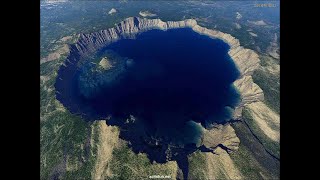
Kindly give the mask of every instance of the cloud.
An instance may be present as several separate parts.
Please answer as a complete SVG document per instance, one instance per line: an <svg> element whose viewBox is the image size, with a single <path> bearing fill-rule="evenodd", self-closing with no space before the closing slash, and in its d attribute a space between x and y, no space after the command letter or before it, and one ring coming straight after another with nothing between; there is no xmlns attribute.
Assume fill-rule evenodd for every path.
<svg viewBox="0 0 320 180"><path fill-rule="evenodd" d="M248 24L249 23L259 26L263 26L267 25L263 20L257 21L252 21L248 20Z"/></svg>
<svg viewBox="0 0 320 180"><path fill-rule="evenodd" d="M238 12L236 12L236 19L241 19L242 17L242 15Z"/></svg>
<svg viewBox="0 0 320 180"><path fill-rule="evenodd" d="M117 10L114 8L113 8L107 13L110 15L115 14L113 13L117 13Z"/></svg>
<svg viewBox="0 0 320 180"><path fill-rule="evenodd" d="M148 11L140 11L139 14L140 15L143 17L153 17L158 15L153 13L152 13Z"/></svg>
<svg viewBox="0 0 320 180"><path fill-rule="evenodd" d="M258 35L252 32L249 32L250 35L254 37L257 37Z"/></svg>
<svg viewBox="0 0 320 180"><path fill-rule="evenodd" d="M241 25L239 23L235 23L236 30L237 29L241 29Z"/></svg>

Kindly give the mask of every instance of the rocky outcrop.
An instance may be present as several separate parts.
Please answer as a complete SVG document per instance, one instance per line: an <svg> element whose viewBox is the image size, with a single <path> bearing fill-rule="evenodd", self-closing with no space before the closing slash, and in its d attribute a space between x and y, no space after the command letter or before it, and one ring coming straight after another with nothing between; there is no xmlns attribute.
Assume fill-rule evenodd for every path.
<svg viewBox="0 0 320 180"><path fill-rule="evenodd" d="M205 169L209 170L206 172L207 178L208 179L225 179L240 180L245 179L241 172L239 170L236 166L234 162L231 158L229 154L221 148L219 146L215 151L215 153L204 153L206 158L205 164L207 168Z"/></svg>
<svg viewBox="0 0 320 180"><path fill-rule="evenodd" d="M119 131L116 127L107 125L105 120L100 120L102 121L95 121L92 126L91 139L91 147L97 146L96 147L97 151L95 155L96 155L95 167L93 168L92 175L93 179L105 179L105 176L108 176L109 170L110 167L108 166L112 157L112 152L114 148L118 146L119 136ZM99 142L95 142L95 136L97 137L96 140Z"/></svg>
<svg viewBox="0 0 320 180"><path fill-rule="evenodd" d="M109 61L107 57L106 57L102 58L102 59L99 63L100 66L105 70L107 70L113 67L112 63Z"/></svg>
<svg viewBox="0 0 320 180"><path fill-rule="evenodd" d="M232 151L237 150L240 142L239 138L236 135L234 130L231 126L230 124L223 125L219 124L221 125L214 125L213 129L208 130L204 128L203 129L202 144L207 148L212 149L215 153L215 151L218 147L223 148L228 152Z"/></svg>
<svg viewBox="0 0 320 180"><path fill-rule="evenodd" d="M49 54L47 54L49 55L45 57L41 59L40 60L40 64L44 64L43 63L59 59L62 56L68 53L69 51L69 47L70 46L64 45L62 46L55 51Z"/></svg>
<svg viewBox="0 0 320 180"><path fill-rule="evenodd" d="M269 138L274 141L279 143L280 139L280 119L279 115L270 109L267 105L262 102L255 102L247 106L247 109L250 113L253 119L258 126L262 133L263 133Z"/></svg>
<svg viewBox="0 0 320 180"><path fill-rule="evenodd" d="M255 102L259 102L263 100L264 99L264 95L262 90L258 85L254 83L251 75L244 75L239 79L234 82L235 87L237 88L240 93L241 97L241 101L239 105L236 107L233 115L233 119L240 119L242 114L242 111L243 107Z"/></svg>
<svg viewBox="0 0 320 180"><path fill-rule="evenodd" d="M241 95L241 102L234 112L233 118L237 119L241 118L241 114L243 107L251 103L262 101L264 98L263 92L260 87L253 82L251 75L259 66L260 61L258 55L252 50L243 48L240 44L239 40L228 34L215 30L202 27L197 24L196 20L192 19L189 19L181 21L169 21L165 22L159 19L150 19L134 17L130 17L115 25L115 27L88 34L81 34L78 42L70 46L70 51L77 54L66 61L72 63L75 61L75 57L81 57L88 56L113 42L117 41L124 38L134 38L139 33L147 31L147 30L156 29L166 30L176 28L183 28L187 27L192 28L195 32L214 38L220 39L227 43L230 47L230 49L228 53L240 71L240 77L233 83Z"/></svg>
<svg viewBox="0 0 320 180"><path fill-rule="evenodd" d="M258 54L252 50L243 48L240 44L239 40L228 34L218 31L210 29L205 28L198 25L194 25L192 29L196 32L206 35L212 38L216 38L221 39L229 45L230 49L228 53L238 68L240 72L240 77L234 82L234 86L236 87L239 92L241 96L241 101L238 107L235 109L233 117L235 119L241 118L242 109L246 105L254 102L263 101L264 97L262 89L256 84L253 81L251 76L255 70L259 67L260 62Z"/></svg>

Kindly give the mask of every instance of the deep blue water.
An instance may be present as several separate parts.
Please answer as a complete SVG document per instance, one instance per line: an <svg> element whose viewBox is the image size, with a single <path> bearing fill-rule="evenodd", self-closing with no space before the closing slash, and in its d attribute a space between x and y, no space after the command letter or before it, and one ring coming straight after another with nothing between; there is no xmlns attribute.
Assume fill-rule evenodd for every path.
<svg viewBox="0 0 320 180"><path fill-rule="evenodd" d="M232 110L239 100L239 95L231 84L239 77L239 72L228 54L229 46L220 39L212 39L206 36L197 34L188 28L164 31L158 30L151 30L140 34L134 39L123 39L108 46L99 52L96 59L100 58L108 52L113 52L115 58L110 58L115 66L107 71L97 71L97 65L89 61L80 64L66 63L66 67L61 67L56 83L57 97L71 112L82 115L84 119L90 120L106 118L109 114L113 117L106 123L120 127L120 137L127 140L134 151L147 153L150 159L160 162L166 162L166 150L171 143L180 148L171 151L178 152L185 161L186 153L194 151L200 140L202 132L200 124L204 127L214 122L223 123L230 119ZM179 159L178 155L174 156L170 159ZM130 120L130 114L135 117Z"/></svg>
<svg viewBox="0 0 320 180"><path fill-rule="evenodd" d="M166 31L154 30L143 33L134 40L122 40L111 45L107 49L113 50L123 57L127 57L133 59L134 65L128 71L127 77L113 91L111 96L104 93L97 95L94 99L100 99L93 104L98 108L105 102L109 102L113 113L117 113L121 114L125 112L129 114L142 113L150 119L167 116L160 121L154 121L166 126L174 127L176 125L167 114L176 114L179 116L185 115L185 119L191 119L203 122L202 120L222 122L230 117L226 106L234 106L239 97L238 93L230 86L240 74L228 54L229 46L221 40L209 38L198 34L187 28L187 29L172 30ZM179 122L176 126L180 126Z"/></svg>

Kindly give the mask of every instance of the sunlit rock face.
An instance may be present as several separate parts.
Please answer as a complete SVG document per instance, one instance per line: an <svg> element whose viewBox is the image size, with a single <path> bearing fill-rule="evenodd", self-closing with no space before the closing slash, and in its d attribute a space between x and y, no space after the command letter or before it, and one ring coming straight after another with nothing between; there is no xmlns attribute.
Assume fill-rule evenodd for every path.
<svg viewBox="0 0 320 180"><path fill-rule="evenodd" d="M57 99L71 112L80 115L86 120L107 119L108 125L117 125L120 129L120 137L128 141L130 146L134 151L147 153L151 161L164 162L171 160L177 160L180 165L185 167L187 155L198 149L202 151L211 151L221 145L228 150L234 150L239 143L239 139L235 135L232 127L224 128L216 124L225 124L232 118L237 119L241 113L242 106L249 102L263 99L263 94L260 88L252 82L251 73L259 66L258 56L252 51L241 47L239 41L228 34L198 26L195 20L187 20L175 22L164 22L159 19L151 19L129 18L112 28L89 34L81 34L78 42L70 46L70 54L65 63L59 70L55 86ZM212 127L213 124L219 128L219 132ZM228 137L233 137L230 141Z"/></svg>

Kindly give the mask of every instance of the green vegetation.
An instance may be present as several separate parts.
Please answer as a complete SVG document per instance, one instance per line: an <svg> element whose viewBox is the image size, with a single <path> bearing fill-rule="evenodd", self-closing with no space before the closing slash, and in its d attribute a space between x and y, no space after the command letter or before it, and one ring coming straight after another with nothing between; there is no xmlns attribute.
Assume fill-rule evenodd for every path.
<svg viewBox="0 0 320 180"><path fill-rule="evenodd" d="M55 90L54 85L58 69L65 57L65 55L57 60L44 63L40 65L40 116L41 120L40 127L40 179L46 179L54 177L61 179L91 179L91 172L95 163L95 155L96 147L90 147L90 142L91 124L65 110L65 108L55 99Z"/></svg>
<svg viewBox="0 0 320 180"><path fill-rule="evenodd" d="M47 63L43 63L40 67L41 71L40 74L40 116L42 117L47 113L54 111L57 107L56 106L55 100L56 102L55 95L55 91L54 86L56 75L56 68L55 64L50 62L45 62ZM41 79L42 76L43 79Z"/></svg>
<svg viewBox="0 0 320 180"><path fill-rule="evenodd" d="M273 141L264 134L255 122L250 113L246 108L244 108L242 114L242 116L244 120L250 127L250 128L253 132L259 139L262 143L264 147L268 150L274 155L279 158L280 158L280 144L276 142Z"/></svg>
<svg viewBox="0 0 320 180"><path fill-rule="evenodd" d="M147 154L135 154L125 143L119 147L114 149L112 154L112 158L109 166L113 175L107 179L121 179L125 180L130 179L148 179L149 176L154 175L170 175L175 180L176 170L177 167L175 162L170 162L163 164L151 163L146 155Z"/></svg>
<svg viewBox="0 0 320 180"><path fill-rule="evenodd" d="M77 117L73 115L68 112L64 112L59 110L55 110L46 116L44 118L40 125L40 130L41 159L40 164L41 170L40 174L41 178L45 179L54 175L56 170L63 178L71 179L84 178L90 178L92 167L93 167L95 158L91 154L89 151L94 151L96 148L90 148L90 138L90 134L88 137L88 133L91 133L90 127L88 123ZM69 170L68 169L70 165L75 166L71 171L65 171L65 169ZM59 166L64 168L58 168Z"/></svg>
<svg viewBox="0 0 320 180"><path fill-rule="evenodd" d="M61 64L60 64L55 61L48 61L50 62L46 62L40 65L40 75L48 75L52 74L54 70L58 70L58 69Z"/></svg>
<svg viewBox="0 0 320 180"><path fill-rule="evenodd" d="M196 152L190 155L189 155L188 159L189 163L189 172L188 177L191 179L206 179L206 174L208 173L206 163L206 158L205 154L199 151L196 151Z"/></svg>
<svg viewBox="0 0 320 180"><path fill-rule="evenodd" d="M231 125L235 129L236 133L240 140L240 145L238 150L231 153L230 156L233 161L234 161L235 165L240 171L244 177L244 179L279 179L279 172L280 162L271 157L265 150L265 147L256 139L247 126L244 122L238 122Z"/></svg>
<svg viewBox="0 0 320 180"><path fill-rule="evenodd" d="M280 75L272 74L264 70L260 69L257 69L253 74L253 81L262 89L264 93L265 101L266 105L279 114L280 114ZM261 66L266 67L270 65L270 63L280 63L270 57L260 56L261 62Z"/></svg>
<svg viewBox="0 0 320 180"><path fill-rule="evenodd" d="M240 143L239 149L236 151L230 154L230 156L235 164L235 165L239 170L243 176L247 179L263 179L259 173L259 172L263 171L262 170L259 164L255 159L248 149L242 144Z"/></svg>

